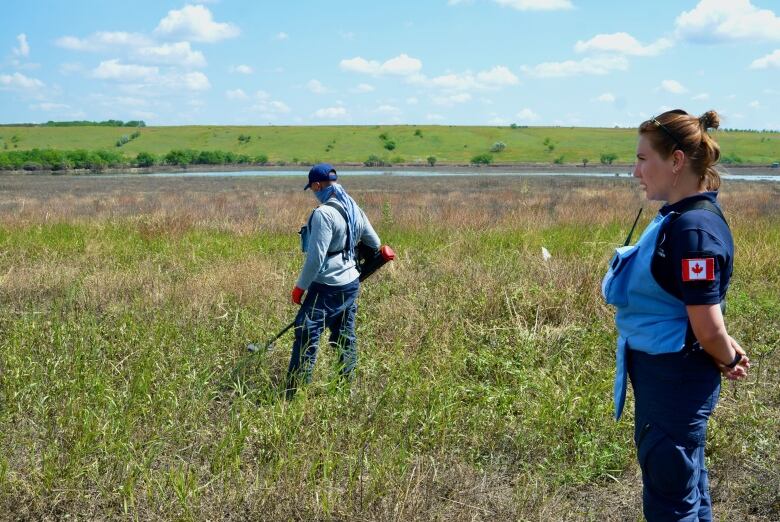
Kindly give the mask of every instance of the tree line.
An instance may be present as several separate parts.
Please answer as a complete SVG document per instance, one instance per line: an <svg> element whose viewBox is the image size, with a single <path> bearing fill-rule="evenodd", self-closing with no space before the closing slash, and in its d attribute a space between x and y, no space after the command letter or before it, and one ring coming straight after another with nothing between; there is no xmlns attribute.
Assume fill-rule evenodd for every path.
<svg viewBox="0 0 780 522"><path fill-rule="evenodd" d="M19 170L34 171L43 170L62 171L76 169L99 171L109 168L151 167L157 165L173 165L177 166L198 165L253 164L266 165L269 158L264 154L253 156L217 150L202 151L187 149L175 149L161 156L146 152L140 152L133 158L129 158L119 151L113 150L102 150L90 151L81 149L73 150L36 149L27 150L0 151L0 170Z"/></svg>
<svg viewBox="0 0 780 522"><path fill-rule="evenodd" d="M126 121L109 119L111 120L99 121L78 120L70 121L48 121L45 123L22 123L0 124L0 126L7 127L13 126L16 127L69 127L90 126L113 127L146 127L144 120L134 120Z"/></svg>

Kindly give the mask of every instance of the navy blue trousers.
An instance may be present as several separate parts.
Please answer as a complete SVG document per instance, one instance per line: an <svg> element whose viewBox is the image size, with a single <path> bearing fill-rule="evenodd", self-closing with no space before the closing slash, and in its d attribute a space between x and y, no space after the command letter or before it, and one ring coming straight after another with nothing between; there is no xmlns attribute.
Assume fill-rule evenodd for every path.
<svg viewBox="0 0 780 522"><path fill-rule="evenodd" d="M286 380L286 391L288 398L292 397L301 382L307 383L311 381L321 335L326 326L330 329L329 343L338 349L340 375L350 381L357 363L357 347L355 331L355 319L357 311L357 300L359 293L359 279L342 286L332 286L315 283L311 284L295 320L295 337Z"/></svg>
<svg viewBox="0 0 780 522"><path fill-rule="evenodd" d="M704 456L707 423L717 403L720 389L721 375L712 358L702 348L686 349L678 353L653 355L628 349L627 364L635 398L635 431L634 436L643 483L643 512L648 522L665 521L712 521L711 499Z"/></svg>

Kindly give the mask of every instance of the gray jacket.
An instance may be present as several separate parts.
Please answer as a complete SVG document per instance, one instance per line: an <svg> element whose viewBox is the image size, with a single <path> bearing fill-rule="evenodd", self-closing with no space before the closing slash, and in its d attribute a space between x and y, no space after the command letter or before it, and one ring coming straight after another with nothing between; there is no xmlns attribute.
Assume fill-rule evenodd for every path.
<svg viewBox="0 0 780 522"><path fill-rule="evenodd" d="M360 277L354 257L346 261L340 253L328 257L328 252L339 252L344 249L347 236L347 224L340 211L328 205L320 205L313 212L308 222L308 244L305 261L296 285L305 290L314 282L332 286L341 286L349 283ZM379 249L381 245L380 239L374 230L364 212L359 208L357 227L359 240L369 247ZM338 201L334 197L329 202L335 202L338 206Z"/></svg>

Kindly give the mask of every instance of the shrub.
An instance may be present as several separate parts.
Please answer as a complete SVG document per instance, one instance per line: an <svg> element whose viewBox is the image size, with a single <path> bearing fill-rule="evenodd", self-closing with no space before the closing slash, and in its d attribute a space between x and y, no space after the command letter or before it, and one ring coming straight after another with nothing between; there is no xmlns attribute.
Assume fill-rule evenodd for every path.
<svg viewBox="0 0 780 522"><path fill-rule="evenodd" d="M372 154L364 161L364 165L369 167L384 166L385 166L385 161L379 157L375 155Z"/></svg>
<svg viewBox="0 0 780 522"><path fill-rule="evenodd" d="M423 136L421 129L416 129L414 133L414 137L415 136L422 138Z"/></svg>
<svg viewBox="0 0 780 522"><path fill-rule="evenodd" d="M493 161L493 156L488 153L484 153L473 156L470 160L472 164L477 165L490 165Z"/></svg>
<svg viewBox="0 0 780 522"><path fill-rule="evenodd" d="M148 167L153 166L156 162L155 156L147 152L139 152L136 157L135 164L139 167Z"/></svg>
<svg viewBox="0 0 780 522"><path fill-rule="evenodd" d="M389 151L390 151L394 150L396 147L396 143L392 140L388 140L384 143L383 147Z"/></svg>
<svg viewBox="0 0 780 522"><path fill-rule="evenodd" d="M268 156L264 154L260 154L254 158L254 162L260 164L260 165L264 165L268 163Z"/></svg>
<svg viewBox="0 0 780 522"><path fill-rule="evenodd" d="M502 142L498 141L500 142L496 142L491 146L490 151L491 152L495 153L499 153L505 150L506 148L506 144Z"/></svg>
<svg viewBox="0 0 780 522"><path fill-rule="evenodd" d="M170 165L176 165L185 166L194 162L194 158L197 153L196 151L185 150L179 149L175 149L170 151L165 155L164 159L164 163Z"/></svg>
<svg viewBox="0 0 780 522"><path fill-rule="evenodd" d="M611 164L618 158L617 154L613 153L604 153L606 154L601 154L600 158L600 162L603 164L613 165Z"/></svg>
<svg viewBox="0 0 780 522"><path fill-rule="evenodd" d="M33 171L42 170L43 166L40 163L32 161L27 161L22 165L23 170L28 171Z"/></svg>
<svg viewBox="0 0 780 522"><path fill-rule="evenodd" d="M429 156L428 155L427 160L428 165L432 167L436 165L437 159L435 156Z"/></svg>
<svg viewBox="0 0 780 522"><path fill-rule="evenodd" d="M130 137L126 135L122 135L116 142L116 147L120 147L122 146L130 141Z"/></svg>
<svg viewBox="0 0 780 522"><path fill-rule="evenodd" d="M108 166L108 162L96 152L89 152L86 160L85 167L97 172L100 172Z"/></svg>
<svg viewBox="0 0 780 522"><path fill-rule="evenodd" d="M589 159L587 158L583 158L582 161L583 167L586 167L589 162Z"/></svg>
<svg viewBox="0 0 780 522"><path fill-rule="evenodd" d="M555 164L559 165L563 164L564 160L564 156L562 155L560 155L560 156L554 159L553 162Z"/></svg>

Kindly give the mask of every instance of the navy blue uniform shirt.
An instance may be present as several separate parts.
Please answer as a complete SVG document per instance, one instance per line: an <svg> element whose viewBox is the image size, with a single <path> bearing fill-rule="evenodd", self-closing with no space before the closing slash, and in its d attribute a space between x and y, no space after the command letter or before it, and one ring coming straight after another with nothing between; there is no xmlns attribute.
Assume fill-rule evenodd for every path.
<svg viewBox="0 0 780 522"><path fill-rule="evenodd" d="M681 300L687 305L720 304L725 297L733 270L734 245L730 230L726 222L713 212L705 209L690 210L675 218L661 232L651 267L652 274L658 284L668 292ZM704 192L664 206L659 210L662 215L677 212L691 202L706 199L717 206L717 192ZM687 276L688 260L704 260L712 258L711 272L702 272L702 279L691 279ZM698 273L700 266L709 270L708 262L693 261L690 267Z"/></svg>

